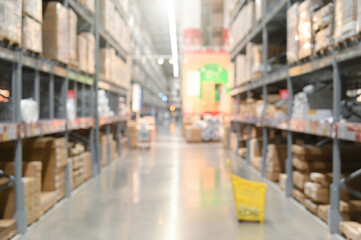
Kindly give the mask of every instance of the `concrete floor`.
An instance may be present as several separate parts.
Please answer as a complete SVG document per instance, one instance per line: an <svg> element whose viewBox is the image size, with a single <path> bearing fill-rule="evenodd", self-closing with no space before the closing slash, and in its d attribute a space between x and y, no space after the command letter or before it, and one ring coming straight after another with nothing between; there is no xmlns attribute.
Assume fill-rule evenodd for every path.
<svg viewBox="0 0 361 240"><path fill-rule="evenodd" d="M185 239L189 240L204 239L284 240L322 240L339 239L329 235L327 227L321 223L292 201L285 198L283 193L276 187L270 185L267 195L267 208L265 224L242 222L237 222L230 180L226 167L226 158L231 157L234 169L241 175L256 180L260 180L259 173L245 165L241 159L235 159L235 155L225 151L219 143L199 144L187 144L179 134L169 134L165 130L157 138L156 142L150 151L130 151L119 160L103 171L101 176L95 179L85 186L34 226L21 239L31 240L98 239L147 239L168 240Z"/></svg>

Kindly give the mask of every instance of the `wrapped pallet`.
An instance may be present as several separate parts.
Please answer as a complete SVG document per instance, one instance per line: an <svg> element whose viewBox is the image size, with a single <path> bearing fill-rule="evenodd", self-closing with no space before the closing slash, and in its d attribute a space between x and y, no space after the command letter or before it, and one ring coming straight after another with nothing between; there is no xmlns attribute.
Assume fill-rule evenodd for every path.
<svg viewBox="0 0 361 240"><path fill-rule="evenodd" d="M333 3L329 3L318 11L314 13L313 20L312 25L313 23L313 31L315 34L315 52L318 52L328 47L333 45L334 15L334 5Z"/></svg>
<svg viewBox="0 0 361 240"><path fill-rule="evenodd" d="M43 32L42 36L43 40L43 52L45 57L54 60L67 64L69 60L68 41L68 10L58 2L50 2L45 5L44 13L43 26Z"/></svg>
<svg viewBox="0 0 361 240"><path fill-rule="evenodd" d="M300 3L298 8L299 16L298 28L299 38L299 51L298 58L301 59L308 57L312 55L313 47L312 21L312 14L310 6L311 3L310 0L305 0L304 2Z"/></svg>
<svg viewBox="0 0 361 240"><path fill-rule="evenodd" d="M78 67L81 71L86 72L87 72L87 39L81 34L77 36L77 55Z"/></svg>
<svg viewBox="0 0 361 240"><path fill-rule="evenodd" d="M287 11L287 62L290 63L294 63L298 61L299 43L298 22L298 9L299 3L295 2Z"/></svg>
<svg viewBox="0 0 361 240"><path fill-rule="evenodd" d="M335 29L334 38L336 43L344 41L344 40L353 36L356 34L357 16L357 1L355 0L335 0Z"/></svg>
<svg viewBox="0 0 361 240"><path fill-rule="evenodd" d="M10 42L11 44L15 44L21 46L22 38L22 33L21 29L22 23L22 0L0 0L0 40L4 40Z"/></svg>
<svg viewBox="0 0 361 240"><path fill-rule="evenodd" d="M75 66L77 66L78 65L77 60L77 48L76 50L77 44L77 16L75 12L73 10L69 9L68 12L68 38L69 44L68 42L69 52L69 63L70 63Z"/></svg>
<svg viewBox="0 0 361 240"><path fill-rule="evenodd" d="M80 0L80 2L89 12L94 13L95 11L95 0Z"/></svg>
<svg viewBox="0 0 361 240"><path fill-rule="evenodd" d="M22 33L22 44L23 48L36 53L42 53L43 48L42 45L42 24L32 18L27 16L23 16Z"/></svg>
<svg viewBox="0 0 361 240"><path fill-rule="evenodd" d="M23 5L23 13L28 16L32 18L40 23L43 21L42 10L42 0L24 0L22 1Z"/></svg>
<svg viewBox="0 0 361 240"><path fill-rule="evenodd" d="M333 45L333 26L331 25L329 25L316 33L315 38L315 52L319 52L324 49L327 49L328 47Z"/></svg>

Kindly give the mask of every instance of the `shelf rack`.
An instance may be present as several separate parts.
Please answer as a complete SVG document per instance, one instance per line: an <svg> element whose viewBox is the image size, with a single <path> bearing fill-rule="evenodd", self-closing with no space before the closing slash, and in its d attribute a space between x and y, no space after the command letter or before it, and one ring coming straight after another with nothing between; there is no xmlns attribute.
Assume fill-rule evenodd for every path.
<svg viewBox="0 0 361 240"><path fill-rule="evenodd" d="M241 139L242 128L246 127L248 134L246 145L248 150L250 146L251 130L252 125L263 128L262 168L261 172L263 177L265 176L268 138L268 133L267 129L279 129L287 132L287 143L288 149L286 163L286 171L287 177L285 193L287 197L291 197L293 188L292 165L292 154L291 147L293 143L293 133L300 133L325 137L333 140L333 182L331 186L331 191L330 200L331 206L329 227L331 233L339 233L339 224L342 219L339 210L339 206L341 183L341 170L342 160L340 154L340 141L348 141L361 143L361 123L345 122L340 121L341 109L342 83L347 80L342 78L346 65L357 65L357 60L361 60L361 42L355 42L342 48L336 47L329 52L321 56L316 56L296 64L284 66L272 72L268 72L264 67L263 77L235 87L230 91L231 96L236 98L238 107L241 102L241 97L251 98L251 92L256 90L263 93L265 108L267 105L267 95L270 85L282 83L286 85L289 93L288 104L289 111L287 118L281 119L274 119L263 116L257 118L249 116L241 116L238 108L236 114L231 116L232 123L236 125L236 131L238 138L238 143ZM298 119L292 119L292 114L293 98L295 90L295 79L314 78L316 82L326 78L332 81L333 87L333 122L320 122ZM247 43L254 41L255 37L262 34L263 52L263 59L268 59L268 49L269 39L272 35L269 24L278 15L282 15L286 16L286 12L290 5L288 1L280 0L278 5L267 12L267 0L263 0L263 19L253 27L247 35L237 43L233 47L230 52L234 61L237 55L244 52ZM235 12L231 18L231 25L246 2L241 0L237 6ZM249 150L246 159L247 163L250 164L249 154ZM267 65L268 60L264 63Z"/></svg>
<svg viewBox="0 0 361 240"><path fill-rule="evenodd" d="M64 65L29 53L23 50L0 43L0 61L10 67L9 73L11 77L8 81L11 87L12 105L12 110L10 118L0 122L0 143L14 140L15 148L14 166L15 204L15 217L18 231L21 235L27 231L27 213L24 203L24 184L22 180L22 139L54 134L63 135L68 140L72 131L83 129L89 130L89 141L92 154L92 165L93 177L101 173L100 127L104 127L109 135L111 126L115 127L119 157L121 153L121 132L127 133L127 124L128 116L100 117L95 109L98 104L97 92L99 88L106 90L107 94L117 100L120 96L127 97L127 89L122 88L106 82L99 79L99 51L101 38L109 45L116 49L117 53L125 62L128 57L128 52L114 40L111 36L99 23L99 0L95 0L95 13L91 14L76 0L63 0L63 5L74 10L80 19L85 20L87 27L95 36L95 64L96 72L93 76ZM26 124L21 121L20 103L23 96L28 93L24 90L25 82L32 84L32 96L38 104L40 113L40 120L35 123ZM66 101L68 89L77 90L77 101L78 109L77 118L73 121L67 120ZM71 197L70 174L69 162L66 167L66 198ZM120 5L116 4L117 9L126 23L127 15ZM114 113L118 114L118 109L113 109ZM110 142L108 137L108 149L110 149ZM46 104L46 109L40 104Z"/></svg>

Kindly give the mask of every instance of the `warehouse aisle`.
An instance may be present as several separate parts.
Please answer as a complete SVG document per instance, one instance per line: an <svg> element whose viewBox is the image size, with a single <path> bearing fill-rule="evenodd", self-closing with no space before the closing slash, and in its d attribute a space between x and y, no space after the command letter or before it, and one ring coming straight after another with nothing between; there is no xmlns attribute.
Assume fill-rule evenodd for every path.
<svg viewBox="0 0 361 240"><path fill-rule="evenodd" d="M204 239L287 240L292 239L322 240L332 239L327 233L327 228L316 221L272 187L269 188L266 219L265 224L238 222L236 218L229 176L226 170L225 161L227 155L219 144L215 143L207 144L186 144L181 136L164 131L157 138L156 142L150 151L134 151L130 152L103 172L101 176L84 187L69 200L63 204L45 219L32 228L22 239L30 240L99 239ZM233 166L239 165L241 172L245 172L246 167L239 161L233 160ZM259 175L251 170L249 174L252 179L259 179Z"/></svg>

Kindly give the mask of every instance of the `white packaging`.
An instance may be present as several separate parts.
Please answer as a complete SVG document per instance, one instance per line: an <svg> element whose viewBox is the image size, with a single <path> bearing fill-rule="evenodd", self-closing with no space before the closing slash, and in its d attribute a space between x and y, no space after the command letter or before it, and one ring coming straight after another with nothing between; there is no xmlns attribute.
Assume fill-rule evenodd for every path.
<svg viewBox="0 0 361 240"><path fill-rule="evenodd" d="M33 123L38 121L39 116L38 107L36 101L31 98L27 99L22 99L21 102L21 113L22 121L28 124Z"/></svg>

